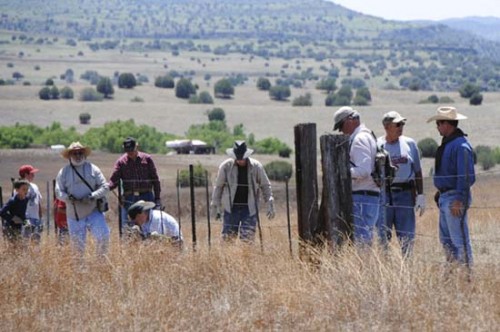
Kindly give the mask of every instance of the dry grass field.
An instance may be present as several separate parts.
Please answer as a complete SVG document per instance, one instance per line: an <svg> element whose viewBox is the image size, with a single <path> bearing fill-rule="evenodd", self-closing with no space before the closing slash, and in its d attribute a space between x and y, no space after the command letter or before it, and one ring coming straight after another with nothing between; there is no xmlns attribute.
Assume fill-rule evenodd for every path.
<svg viewBox="0 0 500 332"><path fill-rule="evenodd" d="M473 283L468 283L460 271L446 277L444 259L437 236L437 211L432 201L433 187L428 175L432 160L423 161L428 210L417 222L417 237L413 259L403 261L396 246L386 255L377 248L364 253L348 247L334 255L318 253L319 265L311 266L299 259L294 182L290 188L293 255L289 251L284 184L274 183L278 217L272 221L263 220L263 245L224 244L219 241L220 223L212 223L210 248L208 244L204 190L196 191L197 245L193 248L188 189L181 192L181 211L178 215L175 181L177 171L199 162L210 171L211 179L224 156L177 156L155 155L163 188L162 199L170 213L181 219L185 245L182 251L159 244L128 244L120 241L116 227L116 199L110 194L111 211L106 215L112 231L109 255L102 261L95 260L92 241L82 262L74 258L69 248L57 246L51 229L38 248L13 251L0 239L0 331L80 331L163 330L186 331L282 330L313 331L351 330L497 331L500 325L500 251L498 169L483 173L479 168L478 182L473 189L473 206L470 211L471 230L475 262ZM102 126L106 121L134 119L136 123L154 126L159 130L182 136L190 125L208 121L205 112L212 105L190 105L176 98L173 91L153 88L154 77L171 69L196 71L195 82L213 94L212 86L217 78L232 72L243 72L251 76L246 85L236 87L235 98L228 100L216 100L214 105L224 108L229 126L243 123L247 133L254 133L257 140L274 136L294 147L293 127L298 123L315 122L318 135L331 133L334 108L324 108L324 98L310 81L303 89L292 89L292 98L309 92L313 95L314 107L292 107L290 103L271 101L266 93L254 88L257 77L269 71L278 72L285 60L270 60L267 68L264 59L242 60L240 56L214 57L203 53L183 54L179 57L158 53L150 54L84 51L85 57L75 55L82 48L0 45L0 77L11 78L12 71L19 70L32 82L31 86L0 86L0 126L27 123L46 126L57 120L65 127L74 126L83 133L88 127L78 124L78 114L88 112L92 115L91 126ZM45 79L62 74L71 67L77 77L88 68L110 76L116 71L149 75L150 83L130 90L116 89L114 100L86 104L77 100L40 101L36 95ZM362 120L378 134L382 134L380 120L385 111L396 110L409 119L404 133L418 140L428 137L440 140L434 124L426 124L425 120L434 114L436 105L417 103L433 93L393 91L371 88L373 99L372 106L360 108ZM499 93L485 93L483 106L471 107L455 93L437 93L454 98L457 109L470 118L460 124L474 145L496 146L500 140ZM29 163L40 169L35 179L43 191L66 161L57 154L46 150L0 150L0 183L5 201L11 188L10 181L21 164ZM89 157L108 177L117 156L96 151ZM302 68L318 67L321 63L303 59ZM79 82L72 85L76 95L86 84ZM203 79L205 72L213 76L208 88ZM277 157L257 156L264 164ZM129 102L135 96L143 98L145 103ZM27 54L21 59L16 56L21 50ZM65 84L56 78L56 84L61 88ZM190 57L202 58L200 65ZM14 68L6 68L8 62L14 63ZM33 70L38 63L40 71Z"/></svg>

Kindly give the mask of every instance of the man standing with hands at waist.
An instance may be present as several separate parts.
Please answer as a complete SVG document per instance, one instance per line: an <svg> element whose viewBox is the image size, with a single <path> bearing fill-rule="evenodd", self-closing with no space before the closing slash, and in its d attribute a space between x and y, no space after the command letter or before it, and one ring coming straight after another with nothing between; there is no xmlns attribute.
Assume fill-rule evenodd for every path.
<svg viewBox="0 0 500 332"><path fill-rule="evenodd" d="M385 201L381 203L381 207L386 209L385 214L380 213L378 223L378 230L382 245L387 245L392 236L392 229L395 228L397 237L400 243L403 256L411 255L415 234L416 225L415 210L422 216L425 210L425 197L423 194L423 188L422 173L420 159L420 154L416 142L411 138L403 135L403 129L406 123L406 118L402 117L398 112L392 111L384 114L382 121L386 134L378 138L377 144L389 152L391 162L396 168L395 176L390 186L386 188L387 192L385 196Z"/></svg>
<svg viewBox="0 0 500 332"><path fill-rule="evenodd" d="M127 210L132 204L140 200L155 202L157 208L161 208L161 203L160 196L161 190L159 178L155 164L151 156L138 150L139 144L133 137L127 137L123 143L123 149L125 153L115 162L114 169L109 181L110 191L119 186L120 180L122 180L123 189L122 204L122 224L119 226L123 229L125 220L127 220Z"/></svg>

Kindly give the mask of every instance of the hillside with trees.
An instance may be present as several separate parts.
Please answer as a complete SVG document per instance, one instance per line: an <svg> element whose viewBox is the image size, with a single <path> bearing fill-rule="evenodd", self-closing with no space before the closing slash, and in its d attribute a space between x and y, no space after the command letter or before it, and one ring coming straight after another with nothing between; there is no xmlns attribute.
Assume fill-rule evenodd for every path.
<svg viewBox="0 0 500 332"><path fill-rule="evenodd" d="M500 44L482 38L468 32L453 29L447 26L421 22L408 23L388 20L360 14L331 2L322 0L256 0L251 2L239 0L117 0L113 1L91 0L82 1L72 0L50 4L32 0L19 0L15 2L2 0L0 4L1 15L0 29L14 32L10 40L1 40L3 44L18 43L51 44L51 37L64 38L66 45L80 48L85 47L92 51L107 50L145 52L162 51L177 56L182 52L203 52L219 56L231 54L243 54L251 57L276 58L287 60L308 58L317 61L338 60L350 76L373 81L380 85L397 82L397 89L455 91L468 82L476 84L484 91L500 91ZM335 75L334 68L325 68L324 79ZM304 72L298 74L303 78L310 73ZM298 81L292 77L290 82Z"/></svg>

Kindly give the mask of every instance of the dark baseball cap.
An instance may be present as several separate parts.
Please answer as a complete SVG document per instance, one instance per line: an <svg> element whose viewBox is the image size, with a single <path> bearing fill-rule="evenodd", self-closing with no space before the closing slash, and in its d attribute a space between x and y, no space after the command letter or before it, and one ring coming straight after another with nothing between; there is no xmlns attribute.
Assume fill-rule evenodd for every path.
<svg viewBox="0 0 500 332"><path fill-rule="evenodd" d="M134 151L135 148L137 143L135 139L131 137L128 137L124 140L123 145L123 149L125 152L129 152Z"/></svg>

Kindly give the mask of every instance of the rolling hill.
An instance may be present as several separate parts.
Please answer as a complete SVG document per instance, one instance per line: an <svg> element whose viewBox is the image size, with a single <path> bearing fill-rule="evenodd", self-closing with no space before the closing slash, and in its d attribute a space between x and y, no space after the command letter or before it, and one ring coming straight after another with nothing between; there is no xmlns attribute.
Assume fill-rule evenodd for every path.
<svg viewBox="0 0 500 332"><path fill-rule="evenodd" d="M375 85L389 85L404 89L431 90L456 90L465 83L472 82L481 86L484 91L500 91L500 45L471 33L450 28L444 24L410 23L391 21L364 15L325 0L256 0L251 2L240 0L169 0L89 0L81 1L73 0L51 3L32 0L0 0L0 29L13 33L11 39L0 40L4 45L13 42L51 44L51 38L64 38L67 45L86 46L93 51L114 49L139 52L164 51L176 55L184 51L199 51L221 55L234 53L269 58L274 57L288 60L304 58L337 60L336 66L346 69L349 75L371 81Z"/></svg>

